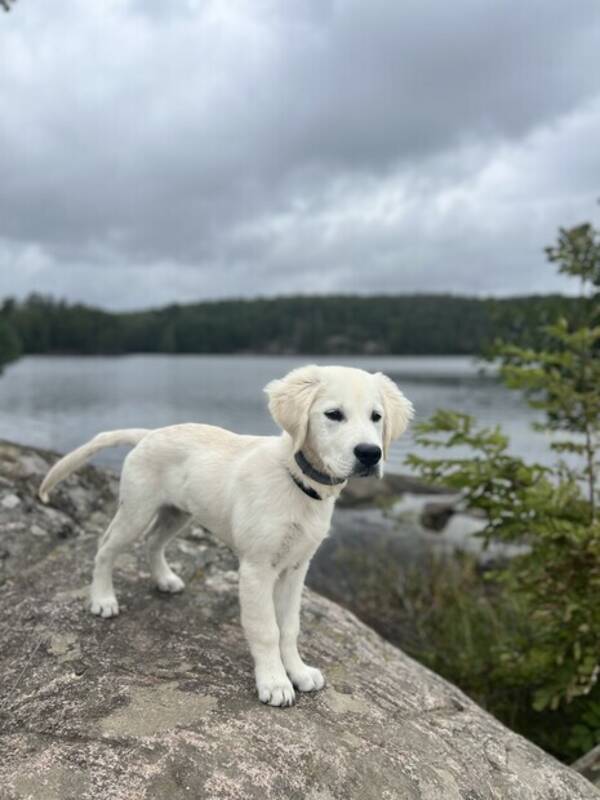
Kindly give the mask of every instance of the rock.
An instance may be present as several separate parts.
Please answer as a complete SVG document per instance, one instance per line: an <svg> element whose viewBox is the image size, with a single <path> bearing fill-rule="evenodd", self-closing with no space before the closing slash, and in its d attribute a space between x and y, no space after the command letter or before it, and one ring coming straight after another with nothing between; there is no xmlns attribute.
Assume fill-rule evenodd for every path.
<svg viewBox="0 0 600 800"><path fill-rule="evenodd" d="M307 578L307 585L344 606L357 610L357 587L364 583L366 573L375 566L398 565L398 573L408 569L416 569L427 562L433 546L441 540L437 534L424 532L417 521L404 520L400 522L377 508L359 506L354 508L335 509L330 534L321 545L312 560Z"/></svg>
<svg viewBox="0 0 600 800"><path fill-rule="evenodd" d="M18 496L14 494L8 494L2 498L1 503L2 507L8 509L13 509L17 507L21 502Z"/></svg>
<svg viewBox="0 0 600 800"><path fill-rule="evenodd" d="M417 495L428 494L445 494L449 491L444 488L429 485L414 476L387 473L380 479L376 477L362 478L352 478L344 489L337 503L338 507L345 508L368 505L384 505L404 494L413 494Z"/></svg>
<svg viewBox="0 0 600 800"><path fill-rule="evenodd" d="M240 628L234 557L200 528L171 545L171 561L178 562L188 588L180 595L163 596L150 586L141 543L116 569L116 585L124 613L112 620L96 619L83 608L97 536L115 508L115 477L88 467L70 479L47 510L34 499L40 476L17 465L51 461L50 454L0 443L0 476L12 483L29 511L0 508L0 529L10 544L12 566L5 575L0 602L0 793L1 800L202 800L248 799L367 800L493 800L594 800L600 793L583 777L504 727L452 686L389 645L347 611L308 590L304 599L302 648L310 662L322 667L329 682L322 692L300 696L296 707L277 710L256 701L251 660ZM62 540L57 534L63 524L71 525L74 535ZM48 533L43 537L29 534L34 524ZM76 488L76 506L69 501L69 489ZM11 553L18 540L25 544Z"/></svg>
<svg viewBox="0 0 600 800"><path fill-rule="evenodd" d="M451 502L429 502L424 505L420 518L421 524L426 528L430 530L439 531L443 530L447 524L449 520L456 512L455 504Z"/></svg>
<svg viewBox="0 0 600 800"><path fill-rule="evenodd" d="M57 458L56 454L38 449L26 448L6 442L0 442L0 484L7 492L20 498L20 504L9 503L9 507L0 505L0 550L7 555L0 558L0 584L7 577L31 566L47 555L64 539L73 536L98 534L106 527L107 509L112 509L118 484L115 476L107 472L101 473L92 467L87 466L61 484L54 495L52 506L44 506L37 499L37 488L49 467ZM75 495L83 490L86 500L80 508L75 505L71 496L72 490ZM86 521L85 532L80 526L79 519ZM99 516L94 513L98 508L101 512Z"/></svg>
<svg viewBox="0 0 600 800"><path fill-rule="evenodd" d="M439 506L454 508L455 513L449 515L442 535L425 528L422 523L423 509L433 502L430 495L418 495L408 494L393 500L383 507L369 505L335 508L330 533L313 558L307 578L307 584L320 593L362 615L359 587L364 586L367 573L375 569L380 573L393 572L399 581L411 573L431 569L432 560L446 559L455 560L457 553L468 553L476 557L483 568L505 556L522 552L524 548L493 543L487 544L477 535L484 526L484 519L460 510L460 498L456 494L444 496Z"/></svg>
<svg viewBox="0 0 600 800"><path fill-rule="evenodd" d="M575 762L572 766L589 780L596 786L600 788L600 745L598 745Z"/></svg>

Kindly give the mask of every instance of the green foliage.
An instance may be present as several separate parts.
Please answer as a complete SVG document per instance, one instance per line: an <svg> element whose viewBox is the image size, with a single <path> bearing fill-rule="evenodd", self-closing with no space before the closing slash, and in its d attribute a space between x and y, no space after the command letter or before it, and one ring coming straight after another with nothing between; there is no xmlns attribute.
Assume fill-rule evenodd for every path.
<svg viewBox="0 0 600 800"><path fill-rule="evenodd" d="M511 681L533 688L533 702L536 709L553 708L589 692L596 682L600 665L600 606L595 599L600 589L600 524L592 522L591 509L577 481L568 472L557 481L547 468L537 464L529 464L507 452L508 440L495 429L478 429L470 417L458 413L438 412L430 421L417 427L416 440L421 445L447 448L468 447L472 453L462 458L448 457L429 460L413 455L408 462L425 478L462 490L467 506L485 511L487 524L481 534L487 542L522 543L526 551L509 559L494 575L500 587L525 610L536 629L529 640L506 643L498 654L504 671Z"/></svg>
<svg viewBox="0 0 600 800"><path fill-rule="evenodd" d="M594 748L596 744L600 741L600 700L595 701L591 700L582 711L579 720L572 725L567 746L573 753L585 753Z"/></svg>
<svg viewBox="0 0 600 800"><path fill-rule="evenodd" d="M21 352L21 344L17 335L12 327L7 321L3 319L0 313L0 368L1 365L17 358Z"/></svg>
<svg viewBox="0 0 600 800"><path fill-rule="evenodd" d="M600 326L586 326L570 329L566 319L559 319L555 324L546 328L553 348L541 352L509 345L496 348L503 361L502 372L508 387L525 390L532 406L545 411L545 422L536 427L544 431L566 433L567 437L552 442L552 447L559 452L573 454L580 457L583 466L577 471L571 468L572 476L584 479L587 485L587 495L591 506L592 518L596 516L596 496L598 467L597 454L600 450Z"/></svg>
<svg viewBox="0 0 600 800"><path fill-rule="evenodd" d="M174 304L161 309L138 312L110 313L78 304L73 305L34 293L23 302L5 301L10 308L10 320L22 341L25 353L79 353L84 354L145 352L212 353L418 354L471 354L478 349L491 347L495 336L499 334L508 341L538 346L542 343L540 328L558 313L570 320L580 313L581 299L556 296L501 299L482 299L436 295L360 297L344 296L310 297L299 296L268 299L218 301L186 305Z"/></svg>
<svg viewBox="0 0 600 800"><path fill-rule="evenodd" d="M544 349L534 349L515 344L497 343L494 349L502 363L502 374L508 386L526 392L531 406L545 411L545 422L537 428L551 432L558 432L568 436L552 443L553 448L559 452L579 456L582 467L577 471L571 466L564 466L571 478L585 481L592 519L596 519L598 471L597 455L600 450L600 233L589 224L583 224L568 230L560 229L557 245L546 248L549 261L559 264L559 272L579 279L582 293L581 302L577 316L568 321L563 315L542 329L547 341Z"/></svg>
<svg viewBox="0 0 600 800"><path fill-rule="evenodd" d="M585 223L570 229L559 229L558 243L545 249L549 262L559 263L559 272L574 277L580 278L583 284L592 287L600 288L600 232L594 229L590 223Z"/></svg>
<svg viewBox="0 0 600 800"><path fill-rule="evenodd" d="M432 459L410 454L406 462L429 482L436 483L461 491L467 506L485 512L488 523L485 534L489 538L498 530L504 539L521 539L524 527L529 525L533 509L544 510L553 497L554 487L546 478L548 469L538 464L528 465L507 452L508 440L497 427L493 429L477 429L473 418L462 413L439 410L428 421L415 426L415 439L421 446L440 449L461 448L461 456Z"/></svg>
<svg viewBox="0 0 600 800"><path fill-rule="evenodd" d="M515 602L529 624L526 636L517 628L500 635L492 647L497 661L492 673L499 686L520 687L528 697L532 713L558 715L559 727L567 734L559 749L562 754L577 755L600 741L599 687L600 661L600 523L598 516L598 455L600 448L600 354L599 299L596 289L600 287L600 236L587 224L570 230L561 230L557 246L546 249L550 260L560 264L560 271L581 279L583 299L579 315L568 320L562 316L542 328L544 349L512 344L497 344L493 352L500 358L503 377L509 387L524 391L532 406L544 412L544 421L536 427L561 438L553 441L553 448L571 459L559 461L553 470L510 455L507 440L499 429L478 428L470 416L439 410L430 421L417 426L417 441L424 446L444 449L442 456L431 460L411 455L408 462L426 478L462 490L467 506L484 511L487 523L481 534L484 540L522 545L521 552L497 566L493 574L499 606ZM548 746L548 738L534 717L528 720L526 732ZM502 717L502 712L488 696L485 701Z"/></svg>

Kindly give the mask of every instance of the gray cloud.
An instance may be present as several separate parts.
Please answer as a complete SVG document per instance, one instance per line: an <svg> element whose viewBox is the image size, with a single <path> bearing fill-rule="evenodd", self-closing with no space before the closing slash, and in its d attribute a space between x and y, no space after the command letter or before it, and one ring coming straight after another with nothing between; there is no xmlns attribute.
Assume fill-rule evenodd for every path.
<svg viewBox="0 0 600 800"><path fill-rule="evenodd" d="M552 240L556 226L591 217L598 192L600 119L600 7L591 0L583 0L576 8L555 0L498 3L462 0L454 4L371 2L148 2L92 4L70 0L58 8L23 2L0 21L0 294L23 294L35 289L114 307L132 307L205 297L315 291L387 292L429 290L502 294L565 288L542 259L542 246Z"/></svg>

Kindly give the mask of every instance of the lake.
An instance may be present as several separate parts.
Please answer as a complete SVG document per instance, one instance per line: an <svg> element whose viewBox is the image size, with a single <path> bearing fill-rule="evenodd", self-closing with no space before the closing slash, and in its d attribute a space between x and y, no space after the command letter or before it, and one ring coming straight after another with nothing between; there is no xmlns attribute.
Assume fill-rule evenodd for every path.
<svg viewBox="0 0 600 800"><path fill-rule="evenodd" d="M500 424L511 439L511 450L529 459L549 463L554 459L544 436L530 430L536 416L518 393L507 391L489 372L481 374L479 365L470 357L280 356L131 355L114 357L27 357L7 366L0 376L0 438L65 452L79 445L103 430L130 427L154 427L193 421L219 425L241 433L272 434L278 431L268 414L263 387L269 381L304 363L335 363L384 372L394 379L415 406L417 420L424 420L437 408L453 409L472 414L485 424ZM395 471L407 471L402 462L407 452L416 449L409 434L393 447L389 467ZM110 450L97 457L97 463L118 468L125 450Z"/></svg>

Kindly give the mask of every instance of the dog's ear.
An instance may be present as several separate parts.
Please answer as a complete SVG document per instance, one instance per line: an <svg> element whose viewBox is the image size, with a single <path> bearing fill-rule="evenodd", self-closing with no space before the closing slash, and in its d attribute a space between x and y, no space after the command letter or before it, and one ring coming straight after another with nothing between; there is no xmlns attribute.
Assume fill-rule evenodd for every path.
<svg viewBox="0 0 600 800"><path fill-rule="evenodd" d="M387 458L390 442L402 436L414 414L414 409L412 404L404 395L393 381L381 372L374 374L378 381L384 408L383 423L383 442L384 458Z"/></svg>
<svg viewBox="0 0 600 800"><path fill-rule="evenodd" d="M310 365L293 370L281 379L271 381L264 389L269 398L268 403L269 410L276 423L292 437L295 452L299 451L303 446L307 433L310 409L320 384L319 369L316 365Z"/></svg>

